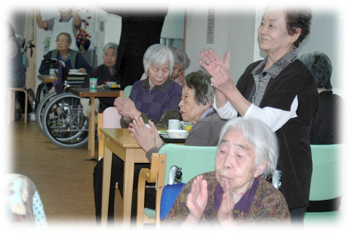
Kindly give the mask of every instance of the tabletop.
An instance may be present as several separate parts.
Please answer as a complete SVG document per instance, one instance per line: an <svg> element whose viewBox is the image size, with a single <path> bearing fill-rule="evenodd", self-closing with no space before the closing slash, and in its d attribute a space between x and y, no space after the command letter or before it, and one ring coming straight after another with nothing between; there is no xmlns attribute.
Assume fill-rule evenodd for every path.
<svg viewBox="0 0 350 233"><path fill-rule="evenodd" d="M120 93L120 89L99 88L98 88L95 90L90 90L89 88L85 88L77 87L75 88L69 88L69 91L74 94L80 97L119 97Z"/></svg>

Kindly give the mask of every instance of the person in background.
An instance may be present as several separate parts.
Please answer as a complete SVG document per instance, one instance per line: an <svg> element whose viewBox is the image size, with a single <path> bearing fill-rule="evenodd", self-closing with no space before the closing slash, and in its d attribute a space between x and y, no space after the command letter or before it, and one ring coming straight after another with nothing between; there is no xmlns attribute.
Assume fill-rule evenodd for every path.
<svg viewBox="0 0 350 233"><path fill-rule="evenodd" d="M175 59L175 64L173 68L173 72L171 77L173 80L174 81L180 85L183 86L184 78L184 70L188 68L190 64L190 60L187 55L183 50L176 48L171 48L172 53L173 52ZM148 74L144 73L141 78L140 80L146 79Z"/></svg>
<svg viewBox="0 0 350 233"><path fill-rule="evenodd" d="M170 49L163 45L159 44L154 44L147 49L143 57L143 61L144 69L147 74L147 79L135 82L129 97L124 99L119 97L115 99L114 104L122 117L120 121L122 127L127 128L132 121L136 118L142 117L143 121L147 123L150 118L158 128L167 128L169 119L180 119L179 108L179 103L181 99L181 86L171 80L172 68L174 64L174 57ZM112 162L109 205L108 212L108 219L109 223L113 223L114 217L114 207L115 185L118 181L118 188L123 196L122 185L119 187L123 179L123 172L124 162L118 156L112 156ZM103 158L97 164L94 170L94 190L95 198L96 218L98 225L101 219L102 181ZM141 168L149 167L149 164L140 163L135 165L135 174L137 177ZM134 189L137 184L134 183Z"/></svg>
<svg viewBox="0 0 350 233"><path fill-rule="evenodd" d="M235 225L239 225L250 224L254 225L281 224L291 224L291 219L287 203L282 193L268 182L264 178L275 171L278 159L278 143L277 138L273 131L265 124L256 118L242 117L237 117L227 122L221 130L218 147L215 160L215 171L202 174L194 178L183 187L175 202L162 225L181 225L185 226L198 225L214 226L218 225L231 227Z"/></svg>
<svg viewBox="0 0 350 233"><path fill-rule="evenodd" d="M93 69L89 64L78 51L72 50L70 48L72 41L70 34L63 32L57 35L56 42L57 49L50 51L45 55L43 60L40 66L39 71L40 74L49 74L51 66L48 62L47 64L46 61L52 58L55 58L64 62L67 69L78 69L80 73L88 73Z"/></svg>
<svg viewBox="0 0 350 233"><path fill-rule="evenodd" d="M72 41L71 50L79 51L75 40L77 32L81 27L81 19L75 8L71 8L63 6L57 6L60 13L60 17L52 18L47 20L43 20L39 8L35 10L36 15L36 19L38 27L43 29L52 31L50 44L49 51L55 49L55 44L53 40L62 32L65 32L71 35Z"/></svg>
<svg viewBox="0 0 350 233"><path fill-rule="evenodd" d="M310 52L306 52L300 55L299 58L309 69L313 75L316 83L319 95L319 105L312 122L310 144L336 144L344 142L340 136L341 130L341 112L344 108L344 101L340 96L333 94L331 80L332 70L332 64L330 59L325 53L318 51L314 51ZM336 198L336 199L321 201L310 201L309 203L308 212L329 211L339 210L341 198Z"/></svg>
<svg viewBox="0 0 350 233"><path fill-rule="evenodd" d="M283 8L271 6L266 8L258 29L259 47L269 55L264 60L255 62L249 66L239 80L236 86L230 73L229 68L230 53L227 53L224 61L213 51L206 51L201 54L203 59L200 63L212 76L211 81L216 91L214 107L221 118L230 119L240 116L258 118L270 127L277 134L279 145L280 155L277 167L282 173L282 184L280 188L286 199L291 215L293 224L303 224L304 215L309 203L309 198L312 169L312 161L310 143L310 132L312 119L318 106L318 94L314 79L310 71L298 58L296 50L309 33L312 15L309 9L299 8Z"/></svg>
<svg viewBox="0 0 350 233"><path fill-rule="evenodd" d="M189 133L185 141L185 145L198 146L217 146L221 129L226 122L226 120L221 119L215 111L212 106L214 98L214 90L210 83L210 76L202 71L197 71L187 75L184 81L184 86L182 90L182 96L179 104L182 120L193 124ZM136 139L139 144L146 152L146 156L151 163L152 153L157 153L164 144L153 122L149 120L150 130L145 124L142 118L136 118L130 125L129 130L132 136ZM155 209L155 189L146 189L146 196L145 207ZM137 188L134 191L132 210L132 216L135 217L136 215ZM135 176L134 184L135 182L137 185L138 176Z"/></svg>
<svg viewBox="0 0 350 233"><path fill-rule="evenodd" d="M104 62L103 64L97 67L87 74L84 80L82 87L87 88L89 87L89 78L97 78L97 85L100 86L106 84L106 82L116 82L116 67L118 44L112 42L108 42L103 48L103 53L102 57ZM113 106L115 97L106 97L104 98L95 98L95 105L99 113L103 112L107 107ZM90 116L89 111L92 111L84 104L84 116Z"/></svg>
<svg viewBox="0 0 350 233"><path fill-rule="evenodd" d="M24 67L22 55L21 48L15 36L15 32L11 24L9 22L8 25L8 37L7 44L6 48L9 48L5 51L7 51L7 56L9 60L9 66L8 73L9 77L8 82L8 86L12 88L21 88L25 87L26 82L26 78L25 67Z"/></svg>
<svg viewBox="0 0 350 233"><path fill-rule="evenodd" d="M190 60L186 53L182 50L174 47L175 48L171 48L171 50L173 53L175 57L175 64L173 68L173 70L172 79L176 82L182 86L185 84L183 84L185 75L185 71L190 65Z"/></svg>
<svg viewBox="0 0 350 233"><path fill-rule="evenodd" d="M23 63L23 58L20 45L17 40L15 36L15 32L13 26L8 22L7 36L6 46L7 58L9 62L7 72L8 78L6 81L6 86L13 88L25 88L26 82L26 69ZM13 111L15 111L14 116L15 121L19 120L24 112L25 102L25 96L23 92L15 92L15 102L16 100L15 108ZM28 108L28 113L32 112L32 108Z"/></svg>

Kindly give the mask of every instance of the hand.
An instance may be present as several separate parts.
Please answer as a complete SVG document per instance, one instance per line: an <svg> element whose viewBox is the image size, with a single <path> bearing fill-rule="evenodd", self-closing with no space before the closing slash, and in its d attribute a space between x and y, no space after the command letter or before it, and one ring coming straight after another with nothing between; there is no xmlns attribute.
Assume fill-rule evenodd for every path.
<svg viewBox="0 0 350 233"><path fill-rule="evenodd" d="M142 118L141 117L137 117L130 123L129 128L130 133L131 131L131 136L135 138L138 143L146 152L150 150L151 148L156 146L157 142L157 135L160 139L160 137L155 126L153 129L151 126L151 129L146 126Z"/></svg>
<svg viewBox="0 0 350 233"><path fill-rule="evenodd" d="M81 73L87 73L87 70L84 68L80 68L77 70Z"/></svg>
<svg viewBox="0 0 350 233"><path fill-rule="evenodd" d="M230 62L230 52L227 52L224 61L212 50L201 53L201 55L205 62L201 61L199 62L208 72L212 77L210 80L213 86L219 91L223 93L224 93L233 89L231 88L235 88L235 85L233 81L229 72Z"/></svg>
<svg viewBox="0 0 350 233"><path fill-rule="evenodd" d="M198 175L194 180L191 186L191 190L187 197L186 205L190 212L185 221L186 223L190 223L194 224L198 222L203 214L206 206L207 206L208 198L207 181L203 179L203 175Z"/></svg>
<svg viewBox="0 0 350 233"><path fill-rule="evenodd" d="M225 180L224 185L224 192L222 196L222 201L220 207L218 211L218 220L221 225L232 224L234 221L232 213L235 206L235 204L233 196L233 192L231 191L227 180Z"/></svg>
<svg viewBox="0 0 350 233"><path fill-rule="evenodd" d="M114 102L114 106L118 109L118 113L123 116L125 120L130 121L141 115L141 112L138 111L133 101L129 98L121 99L123 98L117 97Z"/></svg>

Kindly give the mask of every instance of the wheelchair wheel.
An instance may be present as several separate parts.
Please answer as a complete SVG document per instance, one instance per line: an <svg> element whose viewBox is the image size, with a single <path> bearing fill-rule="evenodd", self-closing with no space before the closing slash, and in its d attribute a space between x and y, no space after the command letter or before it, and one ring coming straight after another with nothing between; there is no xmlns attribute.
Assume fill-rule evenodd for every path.
<svg viewBox="0 0 350 233"><path fill-rule="evenodd" d="M38 86L35 99L37 107L42 99L43 101L43 99L48 92L49 94L49 91L52 86L52 84L51 83L47 83L43 82Z"/></svg>
<svg viewBox="0 0 350 233"><path fill-rule="evenodd" d="M32 89L28 89L26 90L27 92L29 105L33 112L37 111L36 110L36 101L35 97L36 98Z"/></svg>
<svg viewBox="0 0 350 233"><path fill-rule="evenodd" d="M89 122L88 118L84 116L82 107L80 103L80 98L74 94L68 93L63 93L56 96L48 102L46 106L42 118L43 128L44 134L48 137L50 141L59 146L65 148L74 148L84 145L88 140L88 128Z"/></svg>
<svg viewBox="0 0 350 233"><path fill-rule="evenodd" d="M36 121L39 128L41 132L45 134L43 128L42 118L44 110L47 104L51 99L57 95L56 92L53 92L46 94L44 98L43 98L38 106L37 105L36 112Z"/></svg>

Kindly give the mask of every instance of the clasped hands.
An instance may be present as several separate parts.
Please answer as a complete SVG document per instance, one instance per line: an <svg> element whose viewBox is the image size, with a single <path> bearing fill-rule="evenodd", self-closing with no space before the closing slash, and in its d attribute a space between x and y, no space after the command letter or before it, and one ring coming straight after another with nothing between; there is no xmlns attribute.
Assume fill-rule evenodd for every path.
<svg viewBox="0 0 350 233"><path fill-rule="evenodd" d="M123 116L126 121L129 122L138 117L141 115L141 112L137 110L134 102L129 98L123 98L117 97L114 102L114 105L117 109L119 114Z"/></svg>
<svg viewBox="0 0 350 233"><path fill-rule="evenodd" d="M200 65L205 69L206 69L211 76L212 76L210 80L215 89L221 92L224 93L231 90L235 87L235 85L233 81L229 72L230 64L230 52L226 52L225 60L222 60L215 51L211 50L207 51L204 51L201 55L204 60L205 61L199 61Z"/></svg>
<svg viewBox="0 0 350 233"><path fill-rule="evenodd" d="M183 224L190 225L194 225L198 223L202 216L204 212L208 202L208 195L207 182L202 175L198 175L194 180L191 186L191 190L187 197L186 201L186 205L190 213L185 220ZM234 221L232 213L235 205L233 194L229 187L228 181L225 181L224 188L224 192L222 196L222 201L220 207L218 211L218 220L221 225L225 225L232 224Z"/></svg>

